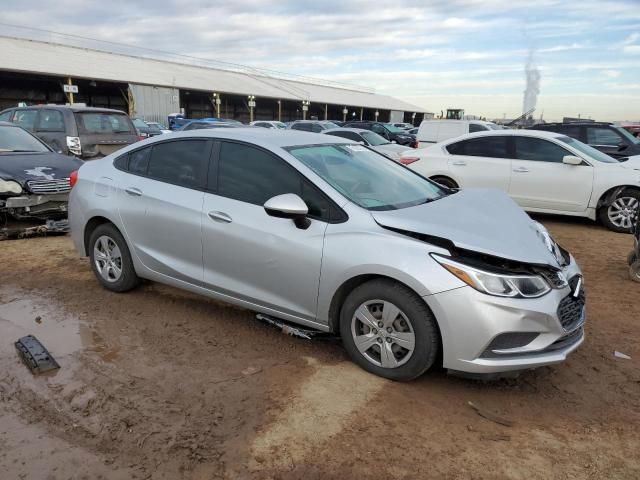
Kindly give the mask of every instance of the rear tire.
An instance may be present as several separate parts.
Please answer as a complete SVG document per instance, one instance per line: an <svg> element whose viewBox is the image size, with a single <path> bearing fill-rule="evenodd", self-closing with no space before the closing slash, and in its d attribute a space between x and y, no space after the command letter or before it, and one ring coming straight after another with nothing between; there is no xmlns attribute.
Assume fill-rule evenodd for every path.
<svg viewBox="0 0 640 480"><path fill-rule="evenodd" d="M113 224L106 223L100 225L91 233L89 243L89 252L91 267L98 280L105 288L115 292L126 292L138 286L141 281L135 271L129 250L123 236Z"/></svg>
<svg viewBox="0 0 640 480"><path fill-rule="evenodd" d="M616 198L611 203L600 208L598 212L598 216L601 223L610 230L621 233L631 233L634 225L634 221L640 199L640 190L630 188L626 188L620 192Z"/></svg>
<svg viewBox="0 0 640 480"><path fill-rule="evenodd" d="M347 297L341 309L340 318L340 331L343 344L352 361L367 371L391 380L406 381L417 378L432 366L437 357L440 340L435 318L425 302L407 287L389 279L377 279L365 283L354 289Z"/></svg>
<svg viewBox="0 0 640 480"><path fill-rule="evenodd" d="M458 189L459 187L457 183L452 179L448 177L442 176L434 176L436 177L431 177L431 180L445 187L452 189Z"/></svg>
<svg viewBox="0 0 640 480"><path fill-rule="evenodd" d="M631 280L635 281L640 283L640 259L638 259L630 265L629 269L629 273Z"/></svg>

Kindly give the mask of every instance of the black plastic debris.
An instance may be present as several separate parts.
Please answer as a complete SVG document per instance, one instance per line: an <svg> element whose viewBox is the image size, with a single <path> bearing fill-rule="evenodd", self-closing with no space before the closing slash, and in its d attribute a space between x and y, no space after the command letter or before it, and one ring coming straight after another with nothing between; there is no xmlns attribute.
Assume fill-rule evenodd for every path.
<svg viewBox="0 0 640 480"><path fill-rule="evenodd" d="M306 329L288 322L284 320L272 317L262 314L256 314L256 319L282 330L283 333L308 340L321 338L324 339L334 339L338 338L334 334L313 329Z"/></svg>
<svg viewBox="0 0 640 480"><path fill-rule="evenodd" d="M55 360L35 336L31 335L24 336L14 343L20 357L30 370L35 374L39 374L56 369L60 368L59 364Z"/></svg>

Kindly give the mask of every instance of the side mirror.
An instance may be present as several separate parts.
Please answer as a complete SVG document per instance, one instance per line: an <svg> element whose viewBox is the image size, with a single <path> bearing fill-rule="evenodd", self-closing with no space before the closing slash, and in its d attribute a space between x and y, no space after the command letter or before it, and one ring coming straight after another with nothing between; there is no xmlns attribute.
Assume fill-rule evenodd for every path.
<svg viewBox="0 0 640 480"><path fill-rule="evenodd" d="M618 147L618 151L622 151L626 149L627 149L628 145L625 143L619 143L617 147Z"/></svg>
<svg viewBox="0 0 640 480"><path fill-rule="evenodd" d="M267 215L279 218L285 218L293 220L296 226L301 229L307 229L312 222L307 218L308 208L304 201L296 194L289 193L276 196L267 200L263 206Z"/></svg>
<svg viewBox="0 0 640 480"><path fill-rule="evenodd" d="M571 155L567 155L563 157L563 163L569 165L581 165L584 161L579 157Z"/></svg>

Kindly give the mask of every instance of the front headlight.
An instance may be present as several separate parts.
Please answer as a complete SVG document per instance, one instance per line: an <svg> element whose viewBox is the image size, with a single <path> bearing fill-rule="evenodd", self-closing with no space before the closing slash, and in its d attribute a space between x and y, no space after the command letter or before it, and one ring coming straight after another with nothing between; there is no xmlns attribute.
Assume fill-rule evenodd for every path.
<svg viewBox="0 0 640 480"><path fill-rule="evenodd" d="M4 193L21 194L22 192L22 188L20 184L14 181L7 181L0 179L0 193Z"/></svg>
<svg viewBox="0 0 640 480"><path fill-rule="evenodd" d="M550 291L550 287L543 277L534 274L528 275L514 275L498 274L481 270L455 261L451 259L437 255L431 255L435 260L451 273L470 286L479 291L491 295L505 297L536 298L544 295Z"/></svg>

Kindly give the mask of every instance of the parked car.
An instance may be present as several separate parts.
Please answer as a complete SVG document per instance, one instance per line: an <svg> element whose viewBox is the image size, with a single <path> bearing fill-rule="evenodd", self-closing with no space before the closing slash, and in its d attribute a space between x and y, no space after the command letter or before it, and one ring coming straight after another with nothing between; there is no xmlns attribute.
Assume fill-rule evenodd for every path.
<svg viewBox="0 0 640 480"><path fill-rule="evenodd" d="M160 128L156 126L146 122L141 119L136 118L131 120L132 121L140 137L145 138L163 134Z"/></svg>
<svg viewBox="0 0 640 480"><path fill-rule="evenodd" d="M450 188L487 187L503 189L522 207L527 211L587 217L593 220L599 219L601 223L611 230L619 232L629 232L632 225L632 214L640 199L640 157L621 163L609 156L573 138L557 133L532 130L500 130L469 134L403 155L400 161L421 174Z"/></svg>
<svg viewBox="0 0 640 480"><path fill-rule="evenodd" d="M466 134L491 130L501 130L500 126L491 122L476 120L423 120L418 129L417 137L419 144L419 148L429 147L432 144L440 142Z"/></svg>
<svg viewBox="0 0 640 480"><path fill-rule="evenodd" d="M347 121L337 120L328 120L332 123L333 123L339 127L343 127L346 122Z"/></svg>
<svg viewBox="0 0 640 480"><path fill-rule="evenodd" d="M237 128L243 125L232 123L228 123L216 121L194 120L187 123L178 129L178 131L185 131L202 129L217 128Z"/></svg>
<svg viewBox="0 0 640 480"><path fill-rule="evenodd" d="M202 130L149 139L99 161L81 166L70 196L70 215L73 241L79 253L90 257L90 264L100 284L114 292L124 292L137 286L143 277L231 303L309 328L339 334L351 359L367 371L396 380L409 380L422 374L438 360L446 369L481 374L528 369L562 361L582 343L585 306L582 274L573 257L554 242L545 228L530 219L503 191L482 189L453 192L357 143L335 137L295 131L278 132L259 128Z"/></svg>
<svg viewBox="0 0 640 480"><path fill-rule="evenodd" d="M402 123L404 122L399 123L395 123L389 122L388 124L404 130L409 130L415 128L413 127L415 126L410 123Z"/></svg>
<svg viewBox="0 0 640 480"><path fill-rule="evenodd" d="M356 128L370 130L391 142L395 142L400 145L408 146L413 148L417 148L416 137L397 127L380 122L366 121L350 121L345 124L344 127L351 128Z"/></svg>
<svg viewBox="0 0 640 480"><path fill-rule="evenodd" d="M325 130L322 133L352 140L367 146L381 154L385 155L396 161L399 161L401 154L407 151L408 147L389 142L387 139L369 130L350 128L337 128L333 129Z"/></svg>
<svg viewBox="0 0 640 480"><path fill-rule="evenodd" d="M288 129L297 130L318 133L328 129L337 128L338 126L332 122L328 121L308 120L297 120L288 125Z"/></svg>
<svg viewBox="0 0 640 480"><path fill-rule="evenodd" d="M623 128L609 123L601 122L569 122L565 123L555 123L537 124L531 129L547 131L558 133L574 138L595 148L619 160L627 158L631 156L640 155L640 139L633 136L630 132Z"/></svg>
<svg viewBox="0 0 640 480"><path fill-rule="evenodd" d="M8 215L17 220L33 219L40 220L59 220L67 217L68 197L70 189L70 176L72 172L78 170L83 162L77 158L57 153L35 136L17 125L7 122L0 122L0 222L4 224L4 216Z"/></svg>
<svg viewBox="0 0 640 480"><path fill-rule="evenodd" d="M154 127L160 130L162 134L171 133L171 130L170 130L165 126L162 124L158 122L144 122L146 123L150 126Z"/></svg>
<svg viewBox="0 0 640 480"><path fill-rule="evenodd" d="M640 137L640 123L636 124L624 124L620 126L637 138Z"/></svg>
<svg viewBox="0 0 640 480"><path fill-rule="evenodd" d="M254 121L249 123L251 124L249 125L260 127L274 129L286 129L287 127L288 126L284 123L279 121Z"/></svg>
<svg viewBox="0 0 640 480"><path fill-rule="evenodd" d="M417 136L419 129L419 127L413 127L415 128L408 129L407 132L408 133L412 135L413 135Z"/></svg>
<svg viewBox="0 0 640 480"><path fill-rule="evenodd" d="M73 155L86 160L100 158L139 140L136 130L130 118L123 112L116 110L78 106L43 105L36 106L12 108L0 112L0 121L10 121L35 134L55 151L68 155Z"/></svg>

